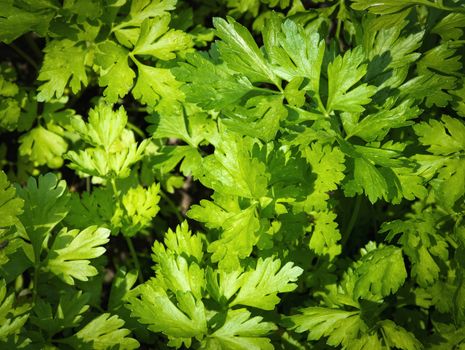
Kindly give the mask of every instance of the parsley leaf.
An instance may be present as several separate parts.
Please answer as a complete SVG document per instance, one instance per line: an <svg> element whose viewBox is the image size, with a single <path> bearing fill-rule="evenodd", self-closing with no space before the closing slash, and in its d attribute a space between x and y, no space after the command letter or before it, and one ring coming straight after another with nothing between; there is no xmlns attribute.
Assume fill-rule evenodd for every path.
<svg viewBox="0 0 465 350"><path fill-rule="evenodd" d="M15 300L15 294L13 293L7 295L7 289L5 281L6 280L0 279L0 343L8 339L8 337L16 335L20 332L21 329L27 321L29 317L29 313L30 305L26 303L20 306L14 306Z"/></svg>
<svg viewBox="0 0 465 350"><path fill-rule="evenodd" d="M98 68L98 71L100 75L99 82L100 86L105 87L104 95L110 103L116 103L119 97L124 97L130 90L133 85L133 81L136 75L134 71L128 65L129 51L113 42L114 41L106 41L98 45L95 57L95 63Z"/></svg>
<svg viewBox="0 0 465 350"><path fill-rule="evenodd" d="M109 241L110 230L98 227L93 226L82 231L76 230L67 231L65 228L59 231L53 242L47 257L46 264L46 268L69 284L74 285L74 279L87 281L88 277L95 276L98 272L94 266L90 265L89 259L97 258L105 253L105 248L100 247Z"/></svg>
<svg viewBox="0 0 465 350"><path fill-rule="evenodd" d="M17 221L17 216L23 213L23 209L24 201L16 196L16 190L8 181L6 174L2 171L0 171L0 233L4 229L15 224Z"/></svg>
<svg viewBox="0 0 465 350"><path fill-rule="evenodd" d="M367 71L367 65L363 64L365 57L361 47L358 47L353 50L346 52L343 57L337 56L328 66L328 97L325 109L329 112L333 110L337 110L351 112L362 112L364 109L363 105L368 104L371 100L371 96L376 92L376 88L367 84L360 85L349 91L354 85L364 77Z"/></svg>
<svg viewBox="0 0 465 350"><path fill-rule="evenodd" d="M89 322L89 323L72 336L63 340L67 344L71 346L75 349L91 349L102 350L110 348L119 347L125 349L137 349L140 345L138 341L127 336L131 333L128 329L122 328L125 322L115 315L111 316L109 313L104 313Z"/></svg>
<svg viewBox="0 0 465 350"><path fill-rule="evenodd" d="M38 89L39 93L37 96L38 101L50 101L55 95L57 99L63 95L65 88L69 85L72 91L76 93L81 90L81 85L86 86L88 81L85 64L87 60L87 51L70 40L64 39L51 41L44 50L45 54L44 62L37 79L40 81L46 81Z"/></svg>
<svg viewBox="0 0 465 350"><path fill-rule="evenodd" d="M298 286L294 283L303 271L300 267L293 266L293 263L288 263L281 267L281 261L268 258L264 260L259 259L254 270L244 272L239 278L241 286L236 296L232 301L230 305L245 305L252 306L267 310L272 310L279 301L276 293L288 292L293 290Z"/></svg>
<svg viewBox="0 0 465 350"><path fill-rule="evenodd" d="M59 180L52 172L39 176L37 180L30 177L25 188L17 187L17 193L24 201L24 212L19 217L26 230L27 235L34 249L35 257L38 260L44 244L48 239L52 229L62 221L68 212L68 208L69 194L64 180Z"/></svg>
<svg viewBox="0 0 465 350"><path fill-rule="evenodd" d="M273 84L280 88L280 80L275 74L256 44L253 38L246 28L241 25L231 18L228 18L228 22L220 18L214 18L214 25L217 30L217 35L224 40L218 43L218 49L222 57L230 68L243 73L252 81L264 82L268 82Z"/></svg>
<svg viewBox="0 0 465 350"><path fill-rule="evenodd" d="M255 316L257 317L250 318L251 313L244 309L238 309L236 310L231 310L228 314L224 325L213 333L208 337L205 344L206 348L219 348L223 349L252 350L269 350L274 349L268 338L262 337L277 328L274 324L267 322L262 322L262 317Z"/></svg>

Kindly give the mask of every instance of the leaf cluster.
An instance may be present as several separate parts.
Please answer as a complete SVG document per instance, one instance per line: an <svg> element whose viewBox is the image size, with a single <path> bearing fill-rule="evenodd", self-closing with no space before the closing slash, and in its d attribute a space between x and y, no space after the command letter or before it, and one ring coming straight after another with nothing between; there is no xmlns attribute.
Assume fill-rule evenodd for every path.
<svg viewBox="0 0 465 350"><path fill-rule="evenodd" d="M249 0L181 1L171 0L0 0L0 217L0 349L255 349L317 349L378 350L462 349L465 345L465 74L465 8L462 1L418 0Z"/></svg>

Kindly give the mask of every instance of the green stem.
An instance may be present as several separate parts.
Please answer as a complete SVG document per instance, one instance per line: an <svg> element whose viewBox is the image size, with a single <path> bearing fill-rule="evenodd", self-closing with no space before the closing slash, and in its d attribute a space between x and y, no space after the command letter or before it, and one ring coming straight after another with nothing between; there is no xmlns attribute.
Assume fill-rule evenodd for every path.
<svg viewBox="0 0 465 350"><path fill-rule="evenodd" d="M337 22L336 33L336 37L338 40L339 46L341 53L343 50L343 46L340 37L341 28L342 24L342 20L338 18Z"/></svg>
<svg viewBox="0 0 465 350"><path fill-rule="evenodd" d="M38 291L38 283L39 277L40 263L35 262L37 263L34 264L34 269L33 288L33 305L35 305L37 299ZM35 258L37 262L38 261L38 257Z"/></svg>
<svg viewBox="0 0 465 350"><path fill-rule="evenodd" d="M20 48L14 44L12 42L9 46L21 57L25 60L37 71L38 69L38 64L26 53Z"/></svg>
<svg viewBox="0 0 465 350"><path fill-rule="evenodd" d="M134 266L136 270L137 272L138 270L138 280L141 284L144 283L144 280L140 266L139 260L135 249L131 239L129 237L125 236L125 239L130 252L133 259Z"/></svg>
<svg viewBox="0 0 465 350"><path fill-rule="evenodd" d="M127 124L128 128L132 130L138 135L142 138L145 139L146 137L145 133L138 127L130 122L128 120Z"/></svg>
<svg viewBox="0 0 465 350"><path fill-rule="evenodd" d="M361 204L362 198L361 196L357 196L355 201L355 205L353 209L351 217L349 223L341 240L341 245L344 246L347 242L351 234L357 220Z"/></svg>
<svg viewBox="0 0 465 350"><path fill-rule="evenodd" d="M125 236L124 236L131 255L133 260L133 263L135 268L138 272L138 279L141 284L145 282L144 281L142 274L138 257L135 249L131 239L129 237ZM119 201L118 193L115 178L112 178L110 181L114 193L115 201Z"/></svg>
<svg viewBox="0 0 465 350"><path fill-rule="evenodd" d="M114 194L115 200L116 202L118 199L118 192L117 190L115 178L111 178L111 180L110 180Z"/></svg>
<svg viewBox="0 0 465 350"><path fill-rule="evenodd" d="M279 92L277 91L272 90L265 88L258 87L254 86L252 89L252 90L260 92L269 93L277 95L281 95L283 91L282 88Z"/></svg>
<svg viewBox="0 0 465 350"><path fill-rule="evenodd" d="M41 50L32 36L34 34L30 33L29 34L25 36L27 42L29 46L33 52L37 59L41 60L43 56L42 52Z"/></svg>
<svg viewBox="0 0 465 350"><path fill-rule="evenodd" d="M329 114L325 107L324 106L321 99L320 95L317 93L315 96L317 102L317 106L320 111L325 117L329 118Z"/></svg>
<svg viewBox="0 0 465 350"><path fill-rule="evenodd" d="M169 206L173 211L177 218L179 222L182 222L184 220L174 202L165 194L163 190L160 189L160 196L167 202Z"/></svg>

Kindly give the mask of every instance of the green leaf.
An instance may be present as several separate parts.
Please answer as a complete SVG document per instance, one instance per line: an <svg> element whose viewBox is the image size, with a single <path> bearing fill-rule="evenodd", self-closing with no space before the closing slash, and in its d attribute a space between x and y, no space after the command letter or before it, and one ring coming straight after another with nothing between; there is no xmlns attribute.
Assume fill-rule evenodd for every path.
<svg viewBox="0 0 465 350"><path fill-rule="evenodd" d="M98 273L97 269L91 265L89 259L93 259L98 257L105 253L104 244L108 243L110 232L108 229L92 226L82 231L76 230L69 231L65 228L58 232L51 247L44 267L70 285L75 285L75 279L83 281L87 281L89 277L97 275Z"/></svg>
<svg viewBox="0 0 465 350"><path fill-rule="evenodd" d="M375 0L352 0L352 8L360 11L369 9L368 10L373 13L383 15L399 12L405 9L416 5L416 3L409 0L383 0L379 1ZM427 0L417 2L422 3L428 4L430 2Z"/></svg>
<svg viewBox="0 0 465 350"><path fill-rule="evenodd" d="M118 140L120 138L127 123L127 115L125 110L122 105L118 110L113 111L112 106L107 104L102 103L89 111L88 121L85 123L81 116L76 116L72 121L72 126L79 134L83 140L95 147L101 146L106 150L110 150Z"/></svg>
<svg viewBox="0 0 465 350"><path fill-rule="evenodd" d="M294 77L304 77L309 79L308 85L304 89L309 89L319 95L319 87L321 70L325 48L324 40L320 40L320 36L316 33L307 34L302 26L288 19L279 26L279 19L273 18L264 34L264 40L267 53L273 65L274 72L280 77L290 82Z"/></svg>
<svg viewBox="0 0 465 350"><path fill-rule="evenodd" d="M24 200L16 196L16 189L12 186L11 186L5 173L0 170L0 264L6 267L6 263L13 259L15 265L19 265L19 263L14 257L10 258L18 249L24 245L24 243L16 229L12 228L13 225L18 225L20 221L17 217L23 213Z"/></svg>
<svg viewBox="0 0 465 350"><path fill-rule="evenodd" d="M34 31L42 35L46 33L50 22L55 14L56 6L54 0L46 0L35 3L29 1L21 3L11 0L1 0L0 5L2 9L2 13L0 15L0 41L3 42L10 43L14 40L27 32Z"/></svg>
<svg viewBox="0 0 465 350"><path fill-rule="evenodd" d="M197 221L205 223L206 227L211 228L219 228L230 218L237 214L241 214L242 210L236 201L229 196L222 196L216 193L211 196L215 199L215 202L204 199L200 201L199 205L192 205L187 213L188 217ZM250 208L249 206L246 211Z"/></svg>
<svg viewBox="0 0 465 350"><path fill-rule="evenodd" d="M100 75L98 82L100 87L105 87L104 95L111 104L117 102L118 98L122 98L129 92L133 85L133 81L135 77L135 73L129 66L128 62L129 52L124 48L111 41L108 40L101 43L97 46L97 50L95 54L95 64Z"/></svg>
<svg viewBox="0 0 465 350"><path fill-rule="evenodd" d="M69 85L73 93L78 93L81 89L81 85L86 86L88 82L85 64L87 60L87 51L83 48L79 46L73 41L65 39L63 40L52 40L44 49L44 61L39 73L37 80L45 82L38 89L37 100L41 102L46 101L50 101L55 95L57 99L63 95L65 88Z"/></svg>
<svg viewBox="0 0 465 350"><path fill-rule="evenodd" d="M429 174L437 174L437 179L433 180L434 189L439 201L444 205L451 208L465 193L465 168L463 156L465 148L465 126L463 122L449 116L443 115L440 122L436 120L432 120L415 125L414 130L419 137L421 144L427 146L428 151L434 154L434 156L418 156L421 166L420 171Z"/></svg>
<svg viewBox="0 0 465 350"><path fill-rule="evenodd" d="M137 65L138 71L138 76L137 81L132 91L134 97L149 106L155 106L160 101L182 100L183 95L179 89L181 85L174 77L168 69L153 67L138 63Z"/></svg>
<svg viewBox="0 0 465 350"><path fill-rule="evenodd" d="M368 115L355 125L345 124L347 135L346 139L353 136L357 136L368 142L375 141L380 141L384 139L390 130L394 128L399 128L410 125L414 122L410 120L416 118L420 114L420 110L417 106L413 106L413 100L406 100L394 108L390 109L381 110L373 114ZM344 124L344 115L341 115L343 122Z"/></svg>
<svg viewBox="0 0 465 350"><path fill-rule="evenodd" d="M443 114L441 121L435 120L431 120L427 123L425 122L414 125L414 132L419 136L419 140L423 145L428 146L428 151L437 155L448 155L457 152L465 151L465 124L459 120Z"/></svg>
<svg viewBox="0 0 465 350"><path fill-rule="evenodd" d="M423 287L427 287L437 281L441 273L440 265L445 263L449 256L448 249L448 245L445 239L436 232L437 221L439 220L438 214L430 211L425 211L424 213L414 216L410 219L406 220L395 220L382 225L380 232L390 232L386 239L391 242L396 235L401 234L399 241L405 254L409 259L412 265L410 274L418 284Z"/></svg>
<svg viewBox="0 0 465 350"><path fill-rule="evenodd" d="M110 105L100 104L95 109L90 110L88 123L85 123L80 117L76 117L72 123L75 129L85 141L96 147L77 151L71 151L66 154L65 158L71 161L70 167L88 175L103 177L119 177L123 178L129 176L131 165L139 161L142 157L149 140L144 140L138 145L135 140L133 132L126 129L127 116L123 106L115 113Z"/></svg>
<svg viewBox="0 0 465 350"><path fill-rule="evenodd" d="M220 224L222 231L221 237L210 244L208 248L209 252L213 253L211 258L213 262L219 262L219 266L226 270L230 270L237 269L240 265L240 260L250 256L254 247L258 241L258 232L260 228L260 224L255 205L239 211L237 214L232 214ZM201 218L197 217L199 221L211 221L213 216L217 215L218 210L209 211L210 207L202 210L204 216ZM196 212L190 212L190 217L194 217L199 214L199 207Z"/></svg>
<svg viewBox="0 0 465 350"><path fill-rule="evenodd" d="M0 128L3 128L9 131L12 131L17 128L19 119L20 119L21 111L19 104L17 100L12 98L6 98L2 97L0 101Z"/></svg>
<svg viewBox="0 0 465 350"><path fill-rule="evenodd" d="M187 292L191 293L195 298L200 300L202 288L205 284L203 271L195 261L185 254L177 255L173 252L169 250L165 250L164 246L160 243L156 242L153 247L153 253L152 258L157 264L155 268L157 275L157 283L165 290L169 290L175 293L183 293Z"/></svg>
<svg viewBox="0 0 465 350"><path fill-rule="evenodd" d="M15 69L6 64L0 64L0 97L1 95L0 104L0 127L10 131L16 130L21 114L21 100L24 99L24 93L19 88L15 81L17 78Z"/></svg>
<svg viewBox="0 0 465 350"><path fill-rule="evenodd" d="M452 159L446 162L445 163L443 168L439 171L437 180L433 180L434 189L439 202L447 207L451 208L465 194L465 158L459 158L457 159Z"/></svg>
<svg viewBox="0 0 465 350"><path fill-rule="evenodd" d="M439 72L448 75L459 75L462 69L461 56L455 53L461 46L453 43L444 43L433 48L426 52L417 63L417 69L419 74L425 74L431 71Z"/></svg>
<svg viewBox="0 0 465 350"><path fill-rule="evenodd" d="M245 309L229 310L225 323L220 328L213 333L206 339L204 347L208 349L241 350L271 350L275 348L270 344L270 339L262 337L277 328L274 324L267 322L262 322L262 317L250 317L251 313Z"/></svg>
<svg viewBox="0 0 465 350"><path fill-rule="evenodd" d="M105 313L95 318L75 334L71 337L64 339L63 341L71 346L75 349L92 350L103 350L116 348L119 349L130 350L139 348L140 345L138 341L132 338L128 337L130 333L129 329L122 328L125 322L117 316Z"/></svg>
<svg viewBox="0 0 465 350"><path fill-rule="evenodd" d="M175 231L168 229L168 231L165 235L164 241L166 246L168 250L179 256L184 256L191 257L195 258L197 263L201 262L203 258L203 248L202 237L199 235L193 235L189 229L187 221L183 221L180 225L177 226Z"/></svg>
<svg viewBox="0 0 465 350"><path fill-rule="evenodd" d="M24 326L28 319L29 313L30 305L26 303L20 306L14 307L15 299L15 294L13 293L7 295L7 289L5 281L6 280L0 279L0 341L4 341L10 336L19 334L21 330Z"/></svg>
<svg viewBox="0 0 465 350"><path fill-rule="evenodd" d="M313 193L309 197L308 201L315 210L325 210L327 207L327 201L329 198L328 192L336 190L339 184L344 178L344 173L345 168L344 163L344 154L337 148L315 142L301 151L303 155L312 168L312 173L317 175L314 185Z"/></svg>
<svg viewBox="0 0 465 350"><path fill-rule="evenodd" d="M402 144L395 144L388 142L380 147L378 143L368 146L353 146L344 140L337 138L343 152L354 159L348 163L349 170L353 171L353 175L347 176L344 188L346 195L353 196L357 193L361 194L364 192L372 203L376 202L380 198L397 204L404 196L404 191L409 197L411 196L410 189L404 187L412 183L411 179L398 176L396 172L407 171L411 172L411 165L410 161L403 157L401 152L406 146ZM406 182L400 183L401 179Z"/></svg>
<svg viewBox="0 0 465 350"><path fill-rule="evenodd" d="M87 175L109 178L124 178L130 175L130 167L135 163L142 159L143 153L148 140L144 140L139 146L135 143L132 133L131 135L126 135L127 143L123 149L117 150L114 152L108 153L104 150L100 148L88 148L83 151L81 149L79 152L71 151L66 154L64 158L72 161L69 165L70 168L75 169Z"/></svg>
<svg viewBox="0 0 465 350"><path fill-rule="evenodd" d="M191 153L197 150L198 145L205 140L209 140L217 135L217 124L204 113L187 114L179 103L173 103L169 106L163 106L164 108L157 113L147 118L149 122L154 123L147 129L153 133L153 138L178 138L187 143L191 147L187 147L186 152ZM177 146L173 154L178 155L183 154L183 146Z"/></svg>
<svg viewBox="0 0 465 350"><path fill-rule="evenodd" d="M384 297L396 292L404 283L407 276L407 272L403 261L402 250L393 246L384 246L368 252L360 258L360 263L354 271L356 281L354 287L354 296L356 299L369 297L373 295L375 296Z"/></svg>
<svg viewBox="0 0 465 350"><path fill-rule="evenodd" d="M461 38L463 34L463 28L465 28L465 13L455 13L453 12L442 18L433 28L432 32L440 35L443 41L453 40L457 40Z"/></svg>
<svg viewBox="0 0 465 350"><path fill-rule="evenodd" d="M63 3L63 9L71 12L78 15L80 17L82 17L94 19L102 16L103 8L103 4L101 3L95 2L91 0L69 0Z"/></svg>
<svg viewBox="0 0 465 350"><path fill-rule="evenodd" d="M61 295L55 312L52 311L52 306L43 299L38 299L35 304L33 310L34 315L31 318L31 322L47 332L51 336L65 329L79 326L83 319L83 315L89 308L88 301L89 303L90 295L85 293L83 295L82 291L72 293L68 293Z"/></svg>
<svg viewBox="0 0 465 350"><path fill-rule="evenodd" d="M17 193L24 201L24 213L19 217L26 230L27 235L33 246L36 258L39 258L44 242L46 243L53 228L64 219L68 212L68 207L69 195L66 186L65 180L59 180L52 172L47 174L39 176L37 180L31 177L28 180L27 187L23 188L17 187Z"/></svg>
<svg viewBox="0 0 465 350"><path fill-rule="evenodd" d="M203 175L199 180L206 186L224 194L236 195L249 198L258 198L266 195L267 179L265 165L250 155L250 150L252 146L252 140L247 138L243 138L234 134L228 134L224 133L222 138L213 155L208 156L203 159Z"/></svg>
<svg viewBox="0 0 465 350"><path fill-rule="evenodd" d="M361 193L363 190L372 203L376 202L379 198L387 197L386 194L388 185L382 173L372 164L368 161L362 158L356 158L354 161L354 180L346 184L344 188L346 192L349 196L354 195L351 193Z"/></svg>
<svg viewBox="0 0 465 350"><path fill-rule="evenodd" d="M260 0L250 0L246 1L240 0L231 0L227 2L228 9L229 9L228 13L232 15L236 15L241 14L248 13L253 16L252 17L252 18L256 18L259 12L260 6Z"/></svg>
<svg viewBox="0 0 465 350"><path fill-rule="evenodd" d="M323 337L328 337L327 344L333 346L337 346L341 344L347 345L352 341L356 339L360 331L364 331L368 328L360 318L359 311L350 311L320 307L309 307L300 310L300 314L288 317L294 324L293 328L299 333L309 331L307 340L317 340Z"/></svg>
<svg viewBox="0 0 465 350"><path fill-rule="evenodd" d="M16 190L9 182L7 176L4 172L0 170L0 235L4 229L14 225L17 221L17 216L23 213L23 209L24 201L16 196Z"/></svg>
<svg viewBox="0 0 465 350"><path fill-rule="evenodd" d="M385 341L389 346L393 346L400 349L409 350L419 350L423 348L422 344L417 340L413 334L407 331L402 327L397 325L390 320L384 320L379 323L386 337Z"/></svg>
<svg viewBox="0 0 465 350"><path fill-rule="evenodd" d="M150 226L153 219L161 208L158 205L160 198L159 192L161 187L157 184L153 184L146 189L141 186L140 185L134 188L130 188L122 197L120 210L116 215L121 217L121 231L125 236L129 237L134 235Z"/></svg>
<svg viewBox="0 0 465 350"><path fill-rule="evenodd" d="M150 1L142 0L133 0L131 3L129 18L124 22L124 26L140 26L144 20L148 18L164 16L167 12L175 9L176 0L154 0Z"/></svg>
<svg viewBox="0 0 465 350"><path fill-rule="evenodd" d="M134 270L128 271L127 272L125 267L121 267L117 272L112 284L108 304L108 310L113 311L113 312L121 308L126 300L129 292L134 285L137 281L138 271Z"/></svg>
<svg viewBox="0 0 465 350"><path fill-rule="evenodd" d="M188 49L193 46L192 38L186 33L180 30L169 29L170 16L166 15L152 19L146 19L141 25L141 29L139 38L132 52L135 55L148 55L163 60L175 59L177 52L184 52Z"/></svg>
<svg viewBox="0 0 465 350"><path fill-rule="evenodd" d="M197 52L187 55L187 63L179 63L179 66L171 70L178 80L188 83L181 88L186 94L187 101L198 104L200 106L207 109L219 109L224 108L237 102L244 96L254 88L252 84L245 75L236 73L230 69L224 64L219 64L213 61L211 57L200 53Z"/></svg>
<svg viewBox="0 0 465 350"><path fill-rule="evenodd" d="M422 75L416 76L405 83L399 88L402 97L413 98L419 101L425 101L425 105L428 107L435 105L439 107L445 107L453 98L448 92L457 88L457 78L455 77L428 72Z"/></svg>
<svg viewBox="0 0 465 350"><path fill-rule="evenodd" d="M222 58L230 68L245 75L253 82L268 82L273 84L280 88L280 80L275 74L255 42L252 36L247 29L233 19L228 17L228 22L220 18L214 18L213 23L217 31L217 35L224 41L218 42L218 48Z"/></svg>
<svg viewBox="0 0 465 350"><path fill-rule="evenodd" d="M267 258L263 260L259 258L255 269L244 272L239 278L241 286L236 296L230 304L230 306L239 305L245 305L267 310L273 310L275 306L280 300L276 293L291 292L298 286L294 283L303 272L300 267L294 266L292 262L286 263L282 268L280 259Z"/></svg>
<svg viewBox="0 0 465 350"><path fill-rule="evenodd" d="M128 299L132 317L138 318L140 323L147 325L148 329L154 332L161 332L167 336L170 340L169 344L178 348L184 343L189 348L193 337L201 337L207 333L206 311L203 303L195 298L191 292L182 292L180 291L175 294L177 303L173 303L163 289L156 284L155 280L152 279L135 289L132 294Z"/></svg>
<svg viewBox="0 0 465 350"><path fill-rule="evenodd" d="M266 142L272 141L280 128L280 122L286 118L288 113L283 104L283 100L282 96L259 96L248 99L244 107L238 106L232 111L225 111L224 115L228 117L224 122L230 130L244 135L258 138Z"/></svg>
<svg viewBox="0 0 465 350"><path fill-rule="evenodd" d="M320 211L313 214L313 229L309 244L309 247L319 255L328 255L330 259L332 259L341 253L341 246L336 243L341 239L341 234L338 228L338 224L336 221L336 213L325 211Z"/></svg>
<svg viewBox="0 0 465 350"><path fill-rule="evenodd" d="M91 192L83 192L80 197L76 192L72 194L69 205L70 211L64 220L70 227L83 229L89 226L96 225L100 227L111 227L111 223L118 204L113 201L113 192L111 187L100 187L95 189Z"/></svg>
<svg viewBox="0 0 465 350"><path fill-rule="evenodd" d="M363 47L366 55L370 60L368 67L368 75L371 79L374 74L373 70L377 73L390 71L390 75L397 75L394 73L400 73L399 77L401 81L395 83L400 84L405 78L404 69L421 57L421 53L415 51L421 47L424 31L414 32L408 35L404 35L403 31L409 22L405 19L408 14L408 10L395 14L373 17L366 17L363 26L364 30L363 35ZM383 74L380 81L381 85L378 89L386 85L392 86L392 84L387 84L393 77Z"/></svg>
<svg viewBox="0 0 465 350"><path fill-rule="evenodd" d="M337 56L328 66L328 97L325 109L329 112L335 110L351 112L361 112L365 109L362 106L371 102L371 96L376 92L376 88L365 83L351 89L356 84L364 77L367 71L367 65L362 63L365 61L365 56L361 47L358 47L345 53L343 57Z"/></svg>
<svg viewBox="0 0 465 350"><path fill-rule="evenodd" d="M148 329L154 332L161 332L168 336L170 345L178 348L184 343L189 348L193 337L200 339L207 333L207 311L201 299L203 289L205 284L204 273L198 265L202 260L203 254L201 236L192 235L185 221L183 224L177 227L176 232L169 230L165 239L166 248L161 242L154 243L152 257L155 263L156 277L137 287L129 293L127 298L132 316L138 318L140 323L148 325Z"/></svg>
<svg viewBox="0 0 465 350"><path fill-rule="evenodd" d="M63 137L39 125L31 130L27 133L22 135L19 139L20 144L19 153L24 156L28 156L35 165L46 165L51 168L60 168L63 164L63 156L68 148L68 144Z"/></svg>

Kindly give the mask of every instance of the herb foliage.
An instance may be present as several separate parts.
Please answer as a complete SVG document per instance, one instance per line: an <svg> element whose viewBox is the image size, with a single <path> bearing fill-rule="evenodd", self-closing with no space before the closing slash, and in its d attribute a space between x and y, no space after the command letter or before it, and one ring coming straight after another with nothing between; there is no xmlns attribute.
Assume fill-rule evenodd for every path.
<svg viewBox="0 0 465 350"><path fill-rule="evenodd" d="M17 349L288 349L407 350L465 349L465 3L460 0L224 0L187 2L172 0L0 0L0 276L0 348Z"/></svg>

